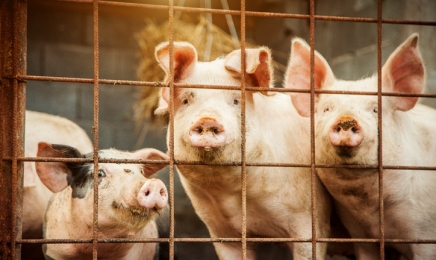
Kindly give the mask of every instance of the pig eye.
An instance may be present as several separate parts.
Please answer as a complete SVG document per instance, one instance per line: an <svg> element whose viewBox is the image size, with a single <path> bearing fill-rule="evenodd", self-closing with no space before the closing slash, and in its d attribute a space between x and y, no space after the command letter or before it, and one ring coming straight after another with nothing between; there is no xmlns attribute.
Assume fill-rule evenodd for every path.
<svg viewBox="0 0 436 260"><path fill-rule="evenodd" d="M183 104L186 105L189 103L188 99L186 98L185 97L182 101Z"/></svg>
<svg viewBox="0 0 436 260"><path fill-rule="evenodd" d="M376 109L375 107L373 110L374 113L377 113L378 111L377 107Z"/></svg>
<svg viewBox="0 0 436 260"><path fill-rule="evenodd" d="M329 107L327 107L324 109L324 113L325 112L329 111Z"/></svg>
<svg viewBox="0 0 436 260"><path fill-rule="evenodd" d="M102 170L99 170L98 173L98 177L102 178L105 177L106 177L106 173Z"/></svg>
<svg viewBox="0 0 436 260"><path fill-rule="evenodd" d="M238 99L234 99L233 104L235 105L239 105L240 101Z"/></svg>

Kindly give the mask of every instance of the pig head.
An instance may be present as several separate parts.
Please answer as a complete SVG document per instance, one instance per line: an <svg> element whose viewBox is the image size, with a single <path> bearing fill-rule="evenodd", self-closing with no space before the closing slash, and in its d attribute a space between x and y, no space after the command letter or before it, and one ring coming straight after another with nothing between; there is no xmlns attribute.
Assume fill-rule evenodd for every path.
<svg viewBox="0 0 436 260"><path fill-rule="evenodd" d="M166 186L159 180L148 178L166 165L164 164L124 164L102 163L98 164L98 172L94 172L94 164L79 162L36 162L36 169L41 181L54 193L47 208L44 221L44 238L91 238L93 233L94 174L98 174L98 221L99 237L120 238L124 237L149 238L157 237L157 230L154 221L161 211L167 205L168 197ZM145 247L151 247L146 255L139 252L147 251L135 244L105 244L99 245L98 257L102 259L153 259L156 244L152 243L141 244ZM92 255L92 248L85 244L48 244L43 246L45 255L55 259L63 259L68 256L78 260ZM165 160L169 158L163 153L154 149L146 148L132 153L113 149L99 151L99 158L158 160ZM51 144L40 142L38 148L38 157L73 158L91 158L92 154L83 155L76 149L70 146ZM113 247L117 247L117 252L114 252Z"/></svg>
<svg viewBox="0 0 436 260"><path fill-rule="evenodd" d="M320 94L316 93L314 106L316 118L316 139L317 163L339 164L344 163L377 164L378 134L378 103L377 96L364 94L360 95ZM419 36L413 35L390 55L382 69L382 92L394 92L404 94L420 94L424 84L424 68L417 44ZM314 61L314 90L327 90L377 92L377 74L372 77L356 81L347 81L336 79L326 60L315 50ZM286 77L287 81L286 86L290 88L310 90L310 64L309 60L310 48L305 42L296 38L292 43L292 53ZM417 102L417 97L383 97L383 109L382 113L384 125L392 124L393 116L403 113L413 108ZM309 94L303 93L292 93L292 101L301 116L310 116Z"/></svg>
<svg viewBox="0 0 436 260"><path fill-rule="evenodd" d="M174 121L175 137L175 155L178 160L198 160L212 162L224 161L229 159L240 160L239 148L241 144L241 105L242 99L240 90L232 90L228 91L193 88L182 88L176 87L173 94L174 98L173 108L175 117ZM174 70L173 77L175 83L192 84L200 84L207 87L215 85L240 87L241 83L241 65L240 50L234 51L222 59L218 59L212 62L197 62L197 52L191 44L184 42L174 42ZM245 78L246 86L252 86L269 87L273 76L270 61L270 51L264 47L257 49L247 49L247 57ZM170 82L169 55L169 43L165 42L157 46L155 54L160 65L166 73L165 83ZM170 89L165 87L161 89L161 96L156 113L161 114L168 112L170 101ZM252 98L251 93L246 97L249 102ZM195 153L195 158L190 157ZM185 155L189 153L189 158Z"/></svg>

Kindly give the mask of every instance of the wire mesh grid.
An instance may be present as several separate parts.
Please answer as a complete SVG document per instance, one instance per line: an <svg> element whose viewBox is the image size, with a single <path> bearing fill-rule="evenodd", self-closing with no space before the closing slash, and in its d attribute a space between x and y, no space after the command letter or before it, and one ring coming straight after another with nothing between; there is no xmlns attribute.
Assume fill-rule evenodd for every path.
<svg viewBox="0 0 436 260"><path fill-rule="evenodd" d="M377 18L327 16L315 14L315 0L310 0L310 10L308 15L281 13L245 11L246 0L241 0L241 10L225 10L175 6L172 0L166 5L157 5L91 0L57 0L61 2L82 3L92 5L93 15L94 67L93 78L75 78L27 75L25 58L26 46L26 27L27 1L2 1L1 43L2 59L1 65L2 77L1 100L2 98L1 121L3 138L0 144L2 162L1 187L1 246L4 259L15 259L20 256L21 243L93 243L93 260L98 258L98 243L139 243L156 242L169 243L169 259L174 259L175 243L206 242L241 242L242 258L246 260L247 242L298 242L311 243L313 259L316 259L316 243L343 242L380 243L380 258L385 259L385 243L436 243L436 240L404 239L385 239L385 221L383 200L379 199L380 207L379 224L380 238L317 238L315 225L316 217L316 198L315 180L317 168L335 168L342 167L364 169L377 169L379 173L379 198L383 197L384 191L383 182L384 178L383 171L387 169L430 170L435 171L436 167L383 165L382 157L382 96L407 96L436 98L436 94L416 94L412 95L382 92L381 86L382 54L382 24L400 24L430 26L435 26L436 22L403 20L390 20L382 18L382 0L377 0ZM246 49L246 17L250 16L301 19L308 20L310 25L310 41L311 89L307 91L298 89L276 89L247 87L243 80L240 87L228 86L213 86L178 84L172 80L167 84L152 82L105 79L99 77L99 7L104 5L161 10L168 10L170 54L173 58L173 42L174 12L179 11L197 13L228 14L241 17L240 42L242 51ZM168 164L170 169L170 226L168 238L148 239L132 239L98 238L98 176L94 174L93 239L21 239L22 184L23 161L61 161L94 163L94 169L98 169L98 162L125 163L155 163ZM183 161L176 161L174 157L174 88L199 88L233 90L241 90L241 134L242 138L241 151L241 161L220 163L216 165L240 166L242 185L242 232L240 238L177 238L174 233L174 169L176 165L201 165L201 162ZM23 156L23 141L25 90L26 81L49 81L93 84L94 94L94 122L93 126L94 148L94 155L92 159L29 158ZM101 84L142 86L147 87L166 87L170 88L169 129L169 161L117 160L103 160L98 158L99 140L99 88ZM246 162L246 129L245 92L261 90L275 92L297 92L310 94L311 106L310 129L311 145L311 164L274 163L260 163ZM312 239L294 238L253 238L247 236L246 183L247 166L284 167L302 167L311 169ZM325 165L315 164L315 142L314 99L316 94L377 95L378 103L378 165ZM316 90L314 86L314 74L315 24L316 20L373 23L377 25L377 76L378 92ZM174 61L170 59L171 80L174 72ZM245 51L241 55L241 65L245 68ZM245 78L245 70L242 69L241 78Z"/></svg>

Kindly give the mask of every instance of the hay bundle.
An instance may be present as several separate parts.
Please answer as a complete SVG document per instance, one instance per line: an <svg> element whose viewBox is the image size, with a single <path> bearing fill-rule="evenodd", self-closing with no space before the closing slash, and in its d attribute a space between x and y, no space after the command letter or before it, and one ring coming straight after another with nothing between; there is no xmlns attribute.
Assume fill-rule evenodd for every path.
<svg viewBox="0 0 436 260"><path fill-rule="evenodd" d="M173 39L176 41L186 41L192 43L197 50L199 60L204 61L205 52L208 35L213 37L212 45L210 49L210 61L227 54L241 46L235 44L231 36L213 24L209 24L204 17L201 16L196 23L190 21L186 18L177 20L174 24L174 33ZM141 62L137 72L141 81L162 81L165 75L155 59L154 54L155 46L164 41L168 41L168 22L161 24L157 24L147 19L145 28L135 36L140 47ZM135 107L135 118L138 127L143 128L146 120L148 125L151 125L160 127L167 123L167 118L158 117L154 115L154 111L157 107L159 96L159 88L155 87L142 87L139 94L139 99ZM254 46L247 43L247 47Z"/></svg>

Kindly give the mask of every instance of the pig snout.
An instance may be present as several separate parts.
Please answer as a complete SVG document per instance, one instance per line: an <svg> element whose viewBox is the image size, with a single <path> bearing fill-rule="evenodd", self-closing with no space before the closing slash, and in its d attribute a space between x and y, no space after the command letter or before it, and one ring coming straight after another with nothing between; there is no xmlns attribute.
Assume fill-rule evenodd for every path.
<svg viewBox="0 0 436 260"><path fill-rule="evenodd" d="M346 147L353 148L358 147L361 143L363 139L363 135L361 127L357 121L353 117L347 116L340 116L335 122L330 129L329 134L329 139L332 145L336 147Z"/></svg>
<svg viewBox="0 0 436 260"><path fill-rule="evenodd" d="M205 117L200 119L191 126L189 133L189 140L192 146L199 148L204 148L207 152L213 148L218 148L224 145L227 138L227 135L224 128L215 118Z"/></svg>
<svg viewBox="0 0 436 260"><path fill-rule="evenodd" d="M163 182L158 179L153 178L146 181L141 188L138 194L137 199L139 204L143 207L150 209L154 208L158 210L163 209L166 205L168 201L168 193L166 188Z"/></svg>

